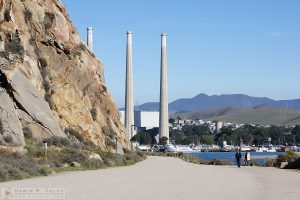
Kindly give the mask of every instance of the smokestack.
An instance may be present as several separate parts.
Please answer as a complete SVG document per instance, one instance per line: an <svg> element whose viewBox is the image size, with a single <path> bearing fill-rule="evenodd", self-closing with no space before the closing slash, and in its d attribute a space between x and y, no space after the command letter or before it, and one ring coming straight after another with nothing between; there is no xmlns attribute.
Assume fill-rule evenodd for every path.
<svg viewBox="0 0 300 200"><path fill-rule="evenodd" d="M93 28L92 27L88 27L87 30L87 45L90 50L93 51Z"/></svg>
<svg viewBox="0 0 300 200"><path fill-rule="evenodd" d="M160 112L159 117L160 115L159 122L159 138L166 137L169 139L169 132L168 113L168 100L167 81L167 65L166 38L166 34L162 32L161 37L161 67L160 86Z"/></svg>
<svg viewBox="0 0 300 200"><path fill-rule="evenodd" d="M133 93L133 85L132 66L132 32L128 30L127 34L127 38L126 57L126 80L125 99L125 127L127 131L129 139L130 140L134 135L134 112Z"/></svg>

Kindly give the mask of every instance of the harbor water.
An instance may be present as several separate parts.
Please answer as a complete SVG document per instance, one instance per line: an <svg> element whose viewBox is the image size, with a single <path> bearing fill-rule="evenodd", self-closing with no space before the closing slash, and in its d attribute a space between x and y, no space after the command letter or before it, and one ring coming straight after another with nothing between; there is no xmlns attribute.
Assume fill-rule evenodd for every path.
<svg viewBox="0 0 300 200"><path fill-rule="evenodd" d="M199 157L201 159L210 161L215 159L222 160L231 160L233 164L236 164L235 155L236 152L191 152L193 153L188 153L188 154ZM251 158L251 160L255 160L256 161L261 165L263 165L266 160L271 159L276 159L278 154L282 154L285 152L250 152ZM242 161L243 163L244 159L245 152L242 152Z"/></svg>

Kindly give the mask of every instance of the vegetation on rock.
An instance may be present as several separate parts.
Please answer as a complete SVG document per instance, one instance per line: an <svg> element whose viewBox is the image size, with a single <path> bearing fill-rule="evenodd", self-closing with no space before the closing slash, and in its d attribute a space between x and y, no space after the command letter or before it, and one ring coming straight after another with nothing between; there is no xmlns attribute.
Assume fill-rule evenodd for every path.
<svg viewBox="0 0 300 200"><path fill-rule="evenodd" d="M66 135L69 136L73 136L80 142L84 142L84 137L79 132L72 128L66 128L65 131Z"/></svg>
<svg viewBox="0 0 300 200"><path fill-rule="evenodd" d="M289 169L288 168L294 169L290 166L296 166L295 164L300 157L299 156L296 152L292 151L288 151L283 154L279 154L276 159L269 159L265 161L264 166L269 167L281 167L281 163L286 162L289 164L283 168ZM300 166L299 167L300 169Z"/></svg>
<svg viewBox="0 0 300 200"><path fill-rule="evenodd" d="M97 117L97 109L94 107L90 110L93 121L96 121Z"/></svg>
<svg viewBox="0 0 300 200"><path fill-rule="evenodd" d="M162 145L166 145L169 139L166 137L161 137L159 140L159 144Z"/></svg>
<svg viewBox="0 0 300 200"><path fill-rule="evenodd" d="M32 138L32 132L29 126L28 125L24 125L23 128L23 133L25 138Z"/></svg>
<svg viewBox="0 0 300 200"><path fill-rule="evenodd" d="M29 178L35 176L46 176L58 172L70 170L102 169L107 167L124 166L131 165L143 160L147 157L145 153L138 151L126 151L123 155L102 151L100 148L93 144L78 145L76 141L69 140L65 138L55 137L45 141L48 143L47 156L46 160L46 150L42 142L32 139L27 139L26 144L26 153L14 153L7 150L0 150L0 182L11 180ZM89 156L93 154L98 154L101 159L92 158Z"/></svg>
<svg viewBox="0 0 300 200"><path fill-rule="evenodd" d="M30 10L26 9L25 8L24 14L25 22L28 23L32 18L32 12Z"/></svg>

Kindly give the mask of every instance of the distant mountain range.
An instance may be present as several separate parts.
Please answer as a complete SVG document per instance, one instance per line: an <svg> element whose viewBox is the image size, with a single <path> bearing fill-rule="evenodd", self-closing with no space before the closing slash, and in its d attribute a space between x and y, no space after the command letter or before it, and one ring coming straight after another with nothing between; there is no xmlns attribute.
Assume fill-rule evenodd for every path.
<svg viewBox="0 0 300 200"><path fill-rule="evenodd" d="M300 110L293 110L282 108L276 108L268 106L259 106L252 108L229 107L210 109L203 110L195 112L179 113L174 114L169 116L175 118L179 117L183 119L196 119L209 120L213 121L214 120L218 120L227 122L240 123L248 123L264 125L295 125L300 124Z"/></svg>
<svg viewBox="0 0 300 200"><path fill-rule="evenodd" d="M263 97L252 97L247 95L241 94L234 94L214 95L210 96L202 93L192 98L184 98L178 99L170 103L169 104L169 112L173 113L194 112L208 109L212 109L230 107L251 108L270 106L275 108L279 108L292 109L300 110L300 99L288 100L281 100L277 101L269 98ZM150 111L159 111L159 102L150 102L138 106L135 108L139 110Z"/></svg>

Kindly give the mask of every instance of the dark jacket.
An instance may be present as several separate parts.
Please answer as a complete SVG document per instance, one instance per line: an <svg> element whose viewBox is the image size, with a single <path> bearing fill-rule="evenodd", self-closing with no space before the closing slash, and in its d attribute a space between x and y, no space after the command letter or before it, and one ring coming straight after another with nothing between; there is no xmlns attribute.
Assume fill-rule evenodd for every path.
<svg viewBox="0 0 300 200"><path fill-rule="evenodd" d="M237 152L235 155L236 159L241 159L242 156L240 152Z"/></svg>

